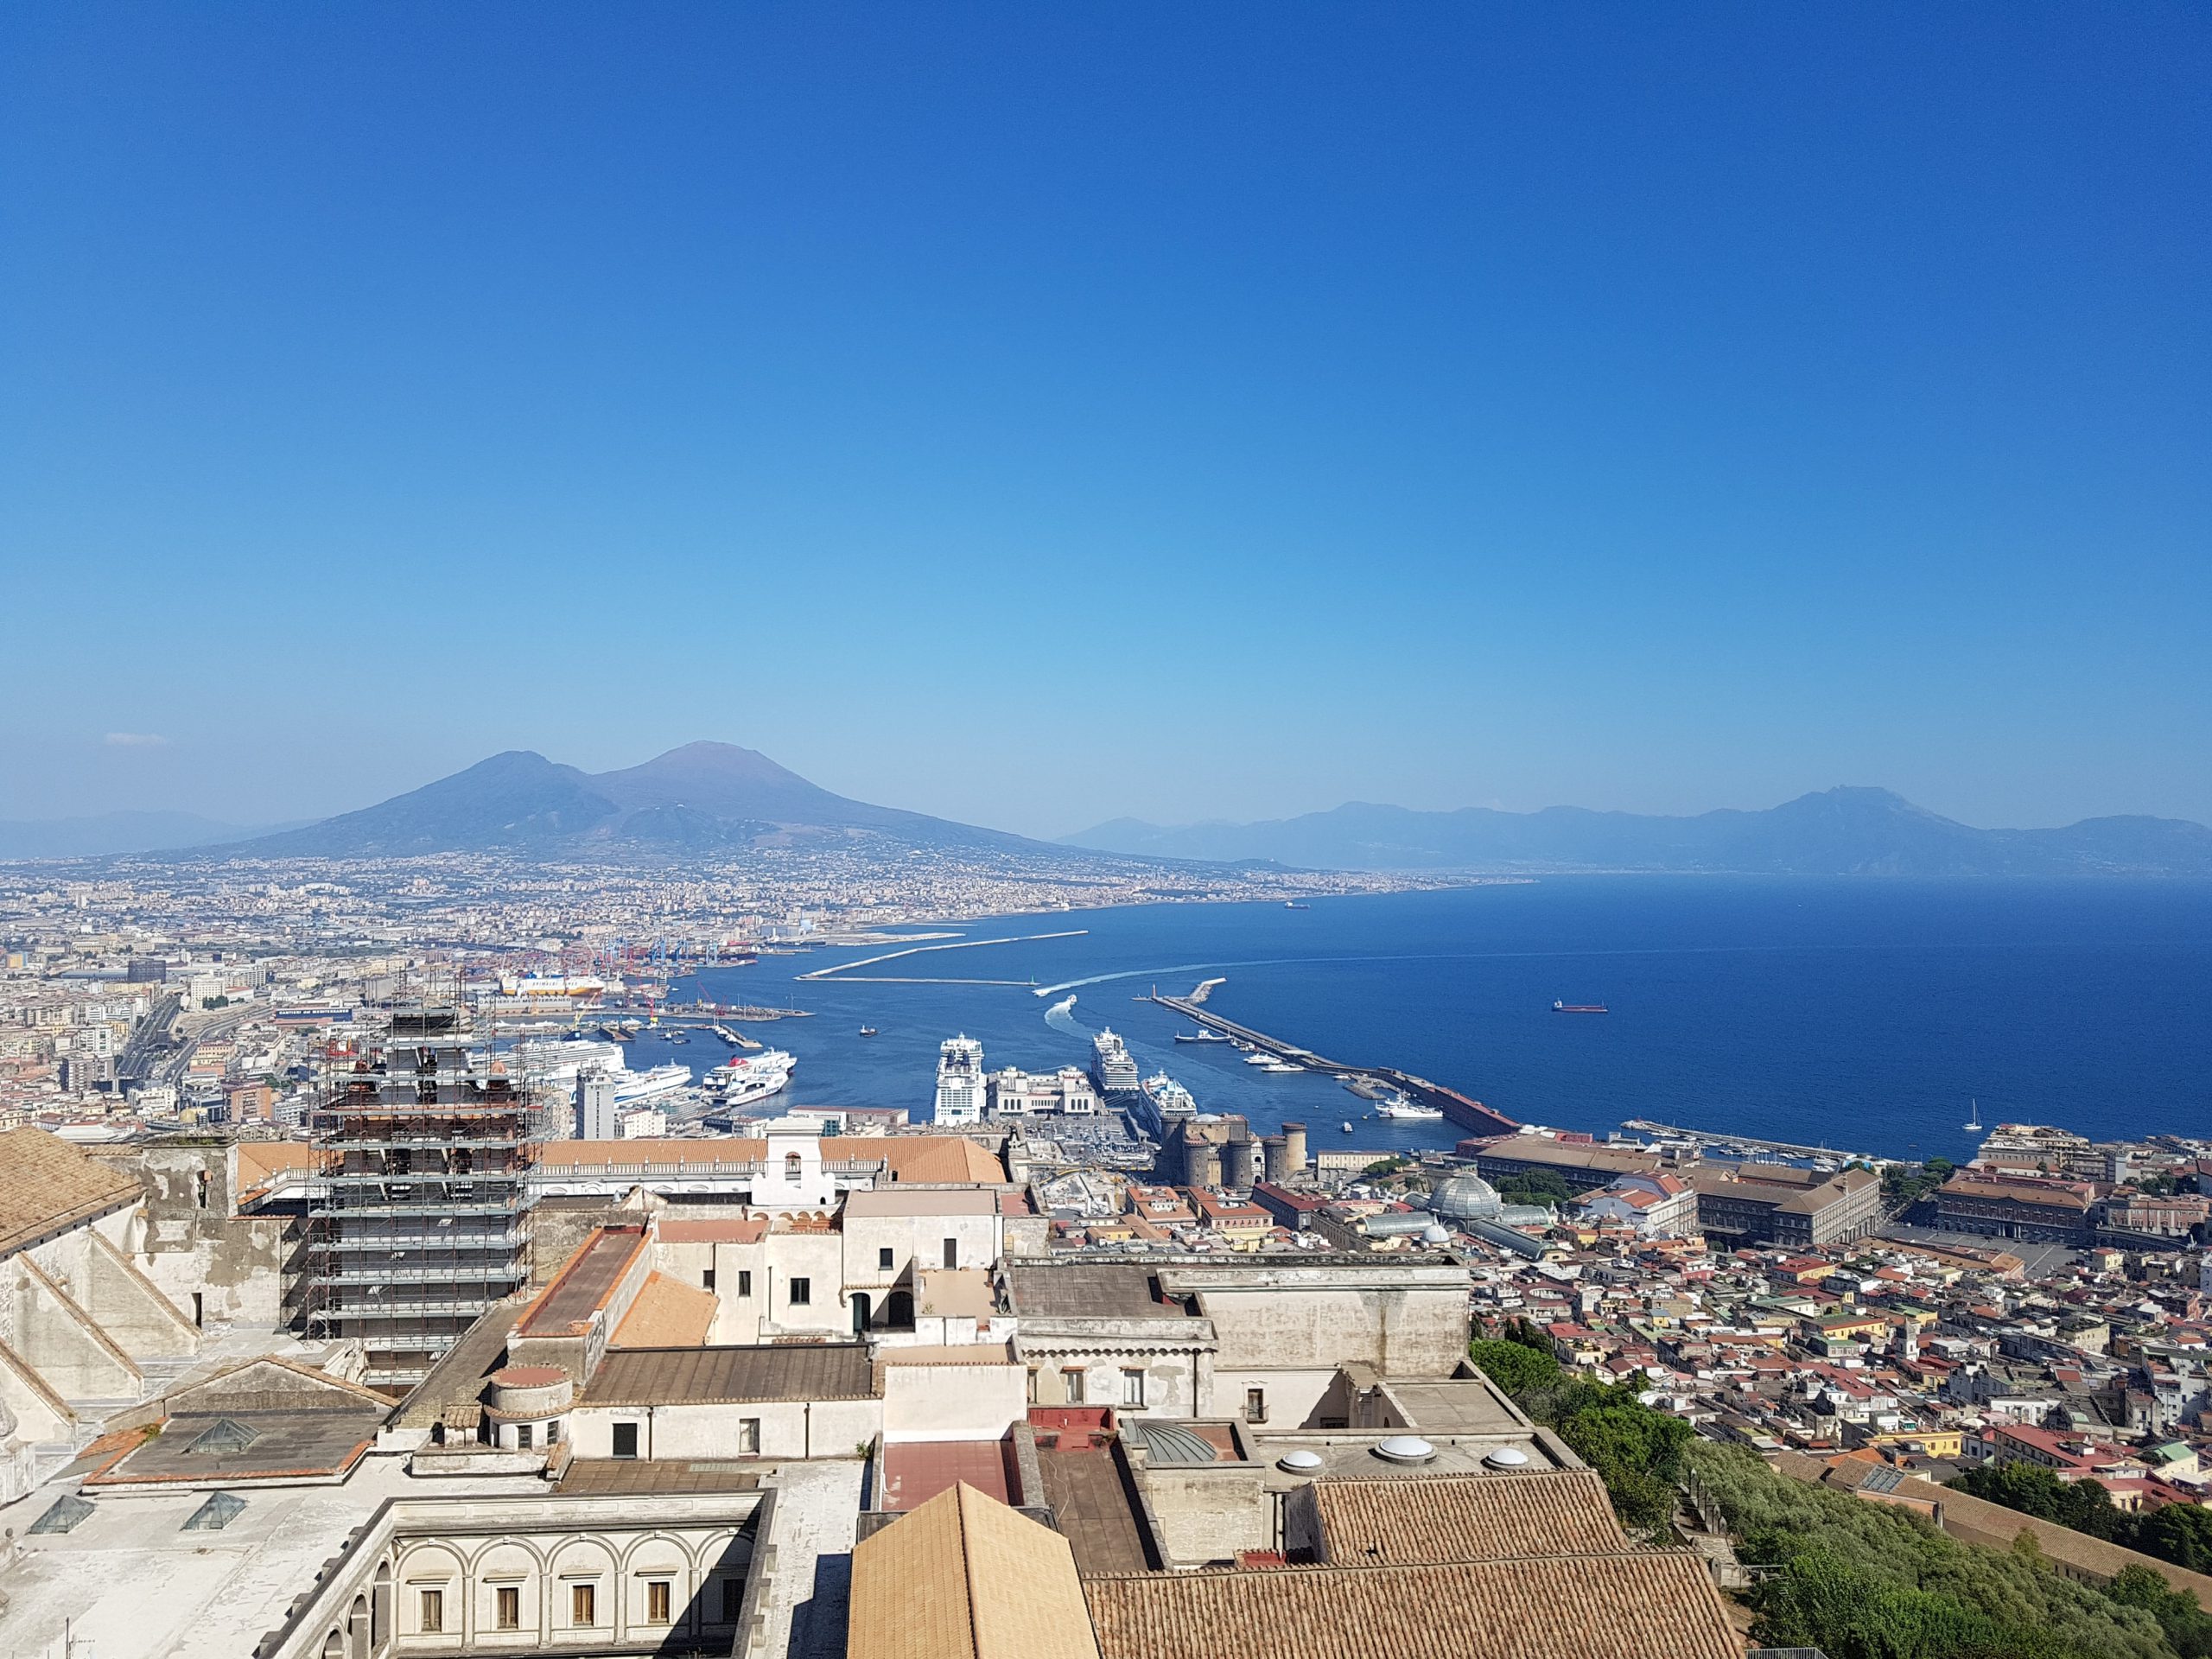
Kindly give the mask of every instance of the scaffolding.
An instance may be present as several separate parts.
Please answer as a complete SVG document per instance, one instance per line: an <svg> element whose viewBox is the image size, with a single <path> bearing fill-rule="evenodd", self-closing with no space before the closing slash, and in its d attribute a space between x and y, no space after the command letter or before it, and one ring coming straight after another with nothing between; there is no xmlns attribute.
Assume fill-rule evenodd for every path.
<svg viewBox="0 0 2212 1659"><path fill-rule="evenodd" d="M340 1075L318 1119L308 1212L306 1330L312 1338L359 1341L366 1351L368 1385L398 1391L417 1383L491 1305L520 1287L527 1274L530 1164L544 1125L537 1105L494 1065L488 1047L473 1043L465 1019L452 1007L397 1009L381 1058Z"/></svg>

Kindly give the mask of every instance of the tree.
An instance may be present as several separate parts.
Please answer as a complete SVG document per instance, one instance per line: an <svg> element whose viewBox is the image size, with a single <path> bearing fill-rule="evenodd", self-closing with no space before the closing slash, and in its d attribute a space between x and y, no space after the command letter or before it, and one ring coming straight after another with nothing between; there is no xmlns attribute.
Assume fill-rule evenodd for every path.
<svg viewBox="0 0 2212 1659"><path fill-rule="evenodd" d="M2195 1573L2212 1573L2212 1512L2193 1504L2169 1504L2134 1521L2125 1541L2132 1547Z"/></svg>
<svg viewBox="0 0 2212 1659"><path fill-rule="evenodd" d="M2116 1603L2147 1611L2158 1621L2170 1645L2183 1659L2212 1659L2212 1617L2201 1609L2194 1596L2172 1588L2154 1568L2136 1564L2122 1569L2105 1588L2104 1593Z"/></svg>
<svg viewBox="0 0 2212 1659"><path fill-rule="evenodd" d="M1532 1170L1508 1177L1496 1185L1500 1198L1509 1203L1554 1207L1567 1202L1573 1196L1565 1180L1554 1172L1545 1170Z"/></svg>
<svg viewBox="0 0 2212 1659"><path fill-rule="evenodd" d="M1479 1369L1509 1395L1517 1397L1534 1392L1558 1387L1562 1375L1560 1363L1548 1349L1540 1349L1516 1340L1477 1339L1469 1344L1470 1357Z"/></svg>

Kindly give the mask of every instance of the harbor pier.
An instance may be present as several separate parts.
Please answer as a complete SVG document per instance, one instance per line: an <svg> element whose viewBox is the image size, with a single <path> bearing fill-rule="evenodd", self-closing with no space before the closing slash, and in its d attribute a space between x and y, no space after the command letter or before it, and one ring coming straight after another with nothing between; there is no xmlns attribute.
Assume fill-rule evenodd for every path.
<svg viewBox="0 0 2212 1659"><path fill-rule="evenodd" d="M1155 988L1147 1000L1250 1047L1303 1067L1345 1078L1363 1078L1396 1089L1415 1103L1442 1111L1446 1119L1481 1136L1510 1135L1522 1127L1517 1122L1452 1089L1395 1068L1350 1065L1330 1059L1314 1052L1244 1027L1208 1010L1198 998L1160 995Z"/></svg>

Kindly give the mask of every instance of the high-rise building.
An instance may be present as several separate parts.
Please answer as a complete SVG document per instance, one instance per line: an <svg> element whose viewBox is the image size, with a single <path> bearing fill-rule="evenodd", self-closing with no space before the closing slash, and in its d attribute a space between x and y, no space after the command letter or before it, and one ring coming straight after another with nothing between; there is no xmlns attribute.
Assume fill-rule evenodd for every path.
<svg viewBox="0 0 2212 1659"><path fill-rule="evenodd" d="M966 1124L982 1122L987 1098L982 1043L963 1034L943 1042L938 1074L934 1117L941 1124Z"/></svg>
<svg viewBox="0 0 2212 1659"><path fill-rule="evenodd" d="M334 1097L320 1112L309 1204L306 1323L312 1337L359 1340L367 1351L367 1383L397 1390L417 1382L493 1303L524 1281L528 1215L525 1173L543 1126L532 1097L493 1066L488 1051L473 1044L461 1017L452 1008L420 1007L395 1012L382 1058L334 1077Z"/></svg>
<svg viewBox="0 0 2212 1659"><path fill-rule="evenodd" d="M618 1137L617 1103L617 1082L612 1074L603 1071L585 1072L580 1082L581 1103L578 1109L578 1138L589 1141L611 1140Z"/></svg>

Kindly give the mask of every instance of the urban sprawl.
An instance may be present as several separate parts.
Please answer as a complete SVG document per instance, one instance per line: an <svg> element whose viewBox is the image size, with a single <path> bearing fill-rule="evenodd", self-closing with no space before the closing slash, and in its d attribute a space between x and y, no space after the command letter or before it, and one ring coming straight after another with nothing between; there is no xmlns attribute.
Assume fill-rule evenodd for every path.
<svg viewBox="0 0 2212 1659"><path fill-rule="evenodd" d="M1250 1655L1726 1659L1754 1650L2181 1655L2212 1651L2210 1140L2094 1143L2060 1127L1996 1122L1964 1166L1770 1147L1646 1123L1605 1139L1510 1122L1423 1079L1346 1073L1346 1122L1262 1131L1139 1069L1109 1032L1084 1066L1025 1071L956 1030L903 1099L789 1107L777 1007L701 1001L684 974L783 953L957 940L968 920L1117 904L1306 897L1402 883L1353 876L1034 867L976 855L887 860L853 852L759 853L714 870L550 866L484 858L0 868L0 1653L325 1659L480 1653L1179 1659ZM1448 1152L1360 1149L1351 1120L1375 1111L1473 1129ZM1312 1069L1309 1052L1205 1020L1188 1039L1238 1045L1260 1068ZM692 1033L696 1064L632 1067L632 1039L675 1025ZM1954 1648L1876 1643L1890 1629L1961 1631Z"/></svg>

